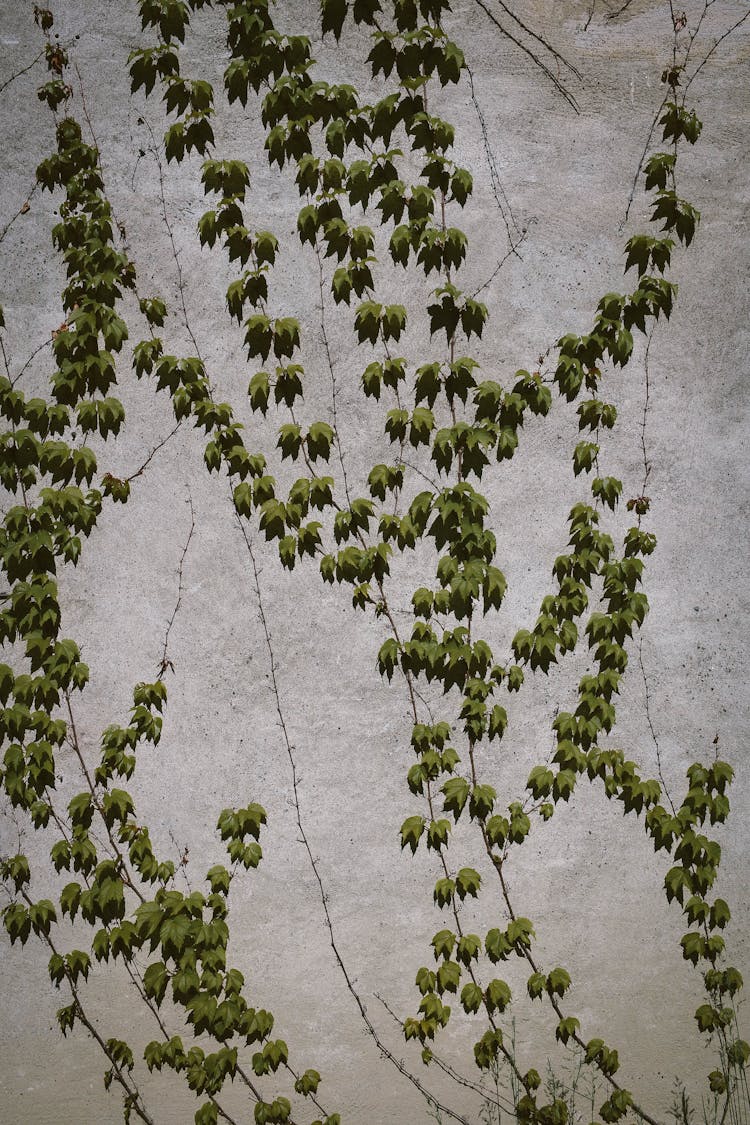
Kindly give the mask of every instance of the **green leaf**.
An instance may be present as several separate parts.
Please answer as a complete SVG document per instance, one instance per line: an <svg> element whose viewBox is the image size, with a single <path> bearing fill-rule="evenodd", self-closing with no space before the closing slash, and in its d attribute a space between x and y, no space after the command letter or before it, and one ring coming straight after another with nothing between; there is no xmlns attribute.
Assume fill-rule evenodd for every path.
<svg viewBox="0 0 750 1125"><path fill-rule="evenodd" d="M557 967L551 971L546 980L546 988L549 995L562 997L572 983L569 975L565 969Z"/></svg>
<svg viewBox="0 0 750 1125"><path fill-rule="evenodd" d="M497 1057L502 1046L503 1039L501 1029L488 1029L474 1047L474 1054L476 1063L479 1068L488 1070L496 1063Z"/></svg>
<svg viewBox="0 0 750 1125"><path fill-rule="evenodd" d="M455 882L449 876L438 880L435 886L433 896L436 903L441 909L452 902L455 889Z"/></svg>
<svg viewBox="0 0 750 1125"><path fill-rule="evenodd" d="M440 967L437 972L436 979L436 986L438 991L441 995L446 992L456 993L460 982L461 974L460 965L447 959Z"/></svg>
<svg viewBox="0 0 750 1125"><path fill-rule="evenodd" d="M436 962L442 957L444 959L450 958L456 941L456 936L450 930L444 929L435 934L432 939L431 943L433 947Z"/></svg>
<svg viewBox="0 0 750 1125"><path fill-rule="evenodd" d="M574 1036L580 1027L580 1021L574 1017L565 1017L558 1022L555 1033L558 1040L564 1044L566 1044L570 1038Z"/></svg>
<svg viewBox="0 0 750 1125"><path fill-rule="evenodd" d="M41 900L29 907L28 914L32 929L37 936L47 936L50 931L52 923L57 921L57 916L52 902L48 900Z"/></svg>
<svg viewBox="0 0 750 1125"><path fill-rule="evenodd" d="M709 1085L712 1092L719 1095L725 1093L727 1088L726 1081L722 1072L718 1070L714 1070L709 1075Z"/></svg>
<svg viewBox="0 0 750 1125"><path fill-rule="evenodd" d="M476 934L463 934L459 940L457 952L456 956L459 962L468 967L472 960L477 960L481 951L482 945L481 940Z"/></svg>
<svg viewBox="0 0 750 1125"><path fill-rule="evenodd" d="M408 845L411 849L413 855L416 852L419 841L425 829L425 819L421 816L412 816L405 820L400 830L401 844L402 849Z"/></svg>
<svg viewBox="0 0 750 1125"><path fill-rule="evenodd" d="M215 1103L210 1101L205 1101L198 1109L195 1113L194 1118L195 1125L217 1125L218 1121L218 1109Z"/></svg>
<svg viewBox="0 0 750 1125"><path fill-rule="evenodd" d="M163 326L167 313L165 302L159 298L154 298L150 299L142 298L139 303L141 311L144 315L150 325L159 327Z"/></svg>
<svg viewBox="0 0 750 1125"><path fill-rule="evenodd" d="M675 153L656 153L650 157L645 166L644 172L646 190L665 189L675 165L676 157Z"/></svg>
<svg viewBox="0 0 750 1125"><path fill-rule="evenodd" d="M488 983L486 990L486 999L487 1007L490 1012L498 1011L502 1013L511 1002L511 992L510 988L504 980L494 979Z"/></svg>
<svg viewBox="0 0 750 1125"><path fill-rule="evenodd" d="M496 928L489 930L485 938L485 950L490 961L494 964L501 960L506 960L513 949L513 945L509 940L507 934Z"/></svg>
<svg viewBox="0 0 750 1125"><path fill-rule="evenodd" d="M459 168L455 170L451 179L451 196L460 206L464 206L473 189L473 180L469 170Z"/></svg>
<svg viewBox="0 0 750 1125"><path fill-rule="evenodd" d="M444 811L452 813L457 823L470 795L470 787L468 781L460 777L448 779L443 785L442 790L445 798L444 805Z"/></svg>
<svg viewBox="0 0 750 1125"><path fill-rule="evenodd" d="M717 898L711 907L710 916L710 927L723 929L730 922L731 914L728 905L723 899Z"/></svg>
<svg viewBox="0 0 750 1125"><path fill-rule="evenodd" d="M583 441L576 446L574 453L574 473L576 476L585 471L590 471L599 452L599 446L595 443Z"/></svg>
<svg viewBox="0 0 750 1125"><path fill-rule="evenodd" d="M481 877L477 871L471 868L465 867L458 871L455 882L456 886L456 892L462 901L467 895L476 898L478 894L481 884Z"/></svg>
<svg viewBox="0 0 750 1125"><path fill-rule="evenodd" d="M313 1069L308 1069L296 1080L294 1085L296 1092L306 1096L316 1093L321 1079L320 1073Z"/></svg>
<svg viewBox="0 0 750 1125"><path fill-rule="evenodd" d="M471 792L469 803L469 813L471 818L483 821L489 816L492 811L497 794L493 787L486 785L475 785Z"/></svg>
<svg viewBox="0 0 750 1125"><path fill-rule="evenodd" d="M483 1001L483 996L481 987L477 984L473 982L468 982L463 988L461 994L461 1003L467 1014L476 1013L482 1005Z"/></svg>
<svg viewBox="0 0 750 1125"><path fill-rule="evenodd" d="M737 1039L727 1047L727 1057L729 1062L733 1065L739 1067L744 1067L750 1059L750 1046L745 1040Z"/></svg>
<svg viewBox="0 0 750 1125"><path fill-rule="evenodd" d="M331 448L334 438L334 430L325 422L315 422L310 427L306 440L308 454L311 460L315 461L319 459L329 460Z"/></svg>
<svg viewBox="0 0 750 1125"><path fill-rule="evenodd" d="M427 848L438 851L443 847L447 845L449 832L451 827L449 821L443 819L435 821L431 821L427 830Z"/></svg>
<svg viewBox="0 0 750 1125"><path fill-rule="evenodd" d="M496 847L502 847L509 835L510 831L510 825L507 818L496 815L490 818L486 825L487 838L492 845Z"/></svg>
<svg viewBox="0 0 750 1125"><path fill-rule="evenodd" d="M552 789L554 778L552 771L543 766L537 766L532 769L528 779L527 786L536 800L542 797L548 796Z"/></svg>
<svg viewBox="0 0 750 1125"><path fill-rule="evenodd" d="M70 915L71 921L74 920L80 904L81 894L82 890L81 885L75 882L71 882L64 887L60 894L60 905L62 913Z"/></svg>
<svg viewBox="0 0 750 1125"><path fill-rule="evenodd" d="M716 1025L716 1018L718 1014L710 1005L704 1004L699 1007L695 1013L695 1018L701 1032L713 1031Z"/></svg>
<svg viewBox="0 0 750 1125"><path fill-rule="evenodd" d="M164 998L169 980L169 975L166 967L163 962L159 962L151 963L146 969L143 976L144 990L146 994L156 1002L159 1007Z"/></svg>
<svg viewBox="0 0 750 1125"><path fill-rule="evenodd" d="M17 939L23 946L30 936L31 926L30 912L21 904L13 901L2 909L4 926L11 940L11 944L15 944Z"/></svg>
<svg viewBox="0 0 750 1125"><path fill-rule="evenodd" d="M494 705L491 711L488 730L489 739L501 739L506 729L508 720L506 711L501 705Z"/></svg>
<svg viewBox="0 0 750 1125"><path fill-rule="evenodd" d="M622 493L622 482L616 478L612 477L596 477L592 484L592 493L595 498L599 500L609 508L614 509Z"/></svg>
<svg viewBox="0 0 750 1125"><path fill-rule="evenodd" d="M389 681L392 679L393 673L397 665L399 654L398 645L395 639L391 637L386 640L382 646L378 654L378 664L381 675L385 674Z"/></svg>
<svg viewBox="0 0 750 1125"><path fill-rule="evenodd" d="M191 930L191 920L183 915L175 915L177 916L164 918L159 931L159 940L165 956L177 960L187 945Z"/></svg>
<svg viewBox="0 0 750 1125"><path fill-rule="evenodd" d="M531 1000L540 998L544 995L546 987L546 979L543 973L535 972L528 978L527 985L527 990Z"/></svg>
<svg viewBox="0 0 750 1125"><path fill-rule="evenodd" d="M624 1117L633 1101L631 1094L627 1090L621 1089L617 1089L612 1093L610 1097L599 1109L599 1113L603 1121L608 1123L617 1121Z"/></svg>
<svg viewBox="0 0 750 1125"><path fill-rule="evenodd" d="M692 882L689 873L685 868L674 866L667 874L664 881L667 899L669 903L675 898L681 905L683 902L685 890L692 891Z"/></svg>
<svg viewBox="0 0 750 1125"><path fill-rule="evenodd" d="M683 957L687 960L691 961L693 965L697 965L699 960L706 955L707 948L707 944L702 936L699 932L691 931L684 935L679 941L683 951Z"/></svg>

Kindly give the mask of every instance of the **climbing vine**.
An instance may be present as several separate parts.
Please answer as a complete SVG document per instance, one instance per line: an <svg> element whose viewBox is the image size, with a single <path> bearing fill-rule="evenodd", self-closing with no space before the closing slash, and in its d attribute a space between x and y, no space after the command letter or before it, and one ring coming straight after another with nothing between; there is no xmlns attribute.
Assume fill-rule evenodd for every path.
<svg viewBox="0 0 750 1125"><path fill-rule="evenodd" d="M458 224L473 195L473 176L454 156L454 127L436 111L467 70L463 52L442 27L448 0L325 0L310 18L336 40L354 30L381 96L370 102L352 85L319 79L309 37L278 30L268 0L139 0L143 40L128 61L134 96L161 99L167 119L162 152L169 165L197 154L207 206L196 227L206 253L223 251L235 274L226 292L227 315L242 335L253 425L239 423L237 405L223 401L195 337L193 354L170 355L163 332L170 309L159 295L146 293L110 201L97 143L86 139L86 103L75 93L74 49L56 38L53 11L35 7L49 76L37 93L55 119L55 149L37 168L37 184L58 202L52 244L64 263L63 322L51 341L54 368L47 397L26 397L8 365L0 386L3 485L13 498L1 524L0 556L7 581L0 630L13 662L0 665L2 787L12 808L43 834L59 884L51 898L37 897L30 860L20 851L1 860L8 897L2 916L11 943L39 940L48 950L50 979L66 997L56 1016L63 1035L85 1028L105 1057L105 1085L120 1087L125 1120L153 1122L139 1073L173 1071L197 1096L196 1122L346 1122L345 1108L332 1105L314 1059L294 1059L271 1012L260 1007L229 956L231 887L263 860L264 794L253 786L216 819L229 860L191 877L202 889L183 887L177 862L158 854L136 803L140 749L160 740L170 667L167 640L182 594L182 568L160 666L134 688L129 719L105 727L97 752L78 733L75 713L90 676L77 643L63 634L57 573L78 561L106 506L125 505L151 459L125 479L106 469L109 450L127 423L117 391L131 339L133 375L170 400L176 422L204 432L204 466L230 490L257 591L278 716L293 772L296 814L340 972L385 1060L415 1085L441 1119L468 1120L429 1091L433 1066L520 1122L560 1125L571 1119L565 1087L544 1080L546 1058L522 1067L511 1030L513 1012L526 1002L544 1007L558 1043L575 1048L601 1093L591 1111L599 1121L659 1121L661 1110L622 1078L617 1044L575 1014L567 968L544 962L535 945L545 919L530 918L507 878L517 852L587 784L619 804L664 855L664 891L688 923L678 953L702 974L706 995L694 1019L713 1050L704 1103L710 1122L743 1121L749 1048L738 1032L735 1002L743 980L724 949L730 906L713 892L722 853L711 828L726 821L733 768L718 758L692 763L681 799L611 741L619 689L648 609L643 577L655 544L646 492L628 499L606 448L618 411L607 398L608 372L631 363L635 337L669 319L677 292L671 256L695 238L700 214L678 191L677 171L702 131L689 99L694 32L682 41L683 16L671 11L675 46L662 77L664 97L641 169L652 222L624 242L625 291L604 293L584 334L565 333L532 370L486 372L474 354L492 310L460 281L470 243ZM438 878L427 893L443 920L426 939L411 1012L398 1017L405 1040L419 1043L424 1071L409 1067L381 1041L338 948L324 887L304 826L253 546L256 535L275 545L282 568L314 571L388 635L372 655L382 678L405 687L411 720L402 742L403 850L433 852ZM301 250L316 261L323 309L347 310L358 347L360 393L380 407L384 457L357 481L343 452L332 354L322 323L334 401L326 418L309 417L304 335L294 307L279 312L273 287L280 237L255 225L248 202L254 167L246 153L218 148L213 125L222 100L262 120L266 160L300 190L296 229ZM537 615L501 645L488 640L508 586L484 484L523 451L524 424L572 408L579 422L571 469L581 488ZM514 736L503 701L582 649L590 662L573 699L560 699L551 728L554 750L531 766L520 792L499 791L497 764ZM106 1026L88 1010L87 980L121 963L152 1023L153 1038L136 1048L129 1029ZM201 73L184 73L184 49L210 8L225 18L228 59L219 90ZM395 609L390 567L418 548L431 576L410 590L408 626ZM441 1055L444 1029L462 1019L472 1028L474 1080ZM502 922L478 934L467 929L465 903L480 899ZM634 521L617 540L607 521L622 503ZM523 965L526 995L513 994L504 966ZM509 1076L509 1101L481 1082L502 1070ZM249 1108L239 1113L225 1097L230 1085L243 1089ZM62 779L62 748L70 749L78 772ZM440 711L425 702L423 686L442 688ZM524 237L506 221L512 251ZM267 417L282 419L269 443ZM71 923L81 948L67 949ZM500 4L521 32L529 28ZM85 442L102 438L100 456Z"/></svg>

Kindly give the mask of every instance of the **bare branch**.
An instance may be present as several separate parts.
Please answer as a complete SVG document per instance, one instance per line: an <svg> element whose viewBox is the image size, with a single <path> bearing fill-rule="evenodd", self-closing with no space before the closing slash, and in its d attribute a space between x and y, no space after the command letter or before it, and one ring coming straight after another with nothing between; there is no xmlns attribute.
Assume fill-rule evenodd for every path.
<svg viewBox="0 0 750 1125"><path fill-rule="evenodd" d="M141 476L146 470L155 456L170 440L178 431L182 425L182 418L176 424L169 433L154 446L138 469L124 479L129 482Z"/></svg>
<svg viewBox="0 0 750 1125"><path fill-rule="evenodd" d="M261 594L259 573L252 543L244 521L236 514L237 524L245 542L251 564L258 611L269 659L269 674L278 720L291 769L293 798L298 829L317 885L330 944L347 987L357 1006L366 1029L383 1056L387 1059L416 1087L429 1103L452 1119L466 1125L470 1125L467 1119L447 1106L443 1105L384 1043L368 1015L365 1005L353 982L343 959L336 940L325 887L303 823L299 798L297 770L294 752L283 712L278 682L276 675L276 664L270 632Z"/></svg>
<svg viewBox="0 0 750 1125"><path fill-rule="evenodd" d="M167 667L175 670L168 656L168 645L170 633L181 605L184 590L183 575L185 561L195 529L195 514L191 496L187 496L190 512L190 527L180 558L178 569L178 592L174 608L168 622L165 634L162 654L158 673L159 677L163 676Z"/></svg>
<svg viewBox="0 0 750 1125"><path fill-rule="evenodd" d="M14 73L0 85L0 94L15 81L34 67L45 55L46 48L45 46L30 63L18 71Z"/></svg>
<svg viewBox="0 0 750 1125"><path fill-rule="evenodd" d="M620 7L620 8L610 13L606 17L608 21L614 20L626 12L634 0L624 0L624 3Z"/></svg>
<svg viewBox="0 0 750 1125"><path fill-rule="evenodd" d="M560 63L567 68L581 81L583 77L582 74L575 65L571 63L552 46L547 39L537 33L521 20L508 6L503 0L498 0L500 6L514 21L522 30L542 46Z"/></svg>
<svg viewBox="0 0 750 1125"><path fill-rule="evenodd" d="M31 200L39 188L39 184L36 180L31 189L21 205L12 217L6 224L0 232L0 244L3 242L9 231L17 219L21 216L27 213L30 209L30 204Z"/></svg>
<svg viewBox="0 0 750 1125"><path fill-rule="evenodd" d="M560 79L534 51L523 43L520 39L500 23L498 19L482 0L474 0L502 34L529 56L537 67L546 75L560 95L564 98L576 113L580 113L580 107L575 97L567 88Z"/></svg>
<svg viewBox="0 0 750 1125"><path fill-rule="evenodd" d="M698 65L683 87L683 98L690 86L703 68L710 60L720 45L722 43L750 18L750 9L732 25L717 39Z"/></svg>

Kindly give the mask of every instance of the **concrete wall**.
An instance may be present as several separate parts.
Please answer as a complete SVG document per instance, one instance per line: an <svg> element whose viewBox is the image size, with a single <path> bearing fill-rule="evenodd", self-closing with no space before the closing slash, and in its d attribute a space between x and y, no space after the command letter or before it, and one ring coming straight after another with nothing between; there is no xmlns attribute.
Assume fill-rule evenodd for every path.
<svg viewBox="0 0 750 1125"><path fill-rule="evenodd" d="M78 568L62 579L66 633L78 639L93 674L76 719L93 758L102 726L125 718L133 683L155 676L178 593L178 568L194 515L194 531L184 560L182 600L168 639L170 699L159 749L141 752L133 791L158 850L175 858L189 850L192 883L224 853L213 828L223 806L257 799L269 810L264 863L233 884L233 955L257 1004L270 1007L299 1067L316 1066L324 1076L320 1097L350 1125L429 1121L426 1103L373 1044L331 951L316 882L297 825L290 761L280 732L249 552L233 518L229 486L203 469L201 437L183 426L153 458L125 508L108 506ZM737 768L719 892L734 906L728 942L732 963L748 968L748 767L743 753L748 723L747 586L747 167L749 22L722 43L691 89L705 132L680 168L680 190L704 215L695 246L674 256L680 295L671 323L656 327L648 357L649 396L645 430L652 507L645 525L659 537L645 585L653 608L627 674L613 743L656 772L657 742L665 781L680 794L687 764L718 751ZM482 293L492 317L477 353L489 378L508 379L518 367L532 368L563 331L586 331L600 295L622 287L622 246L648 217L640 192L623 227L629 191L661 93L659 76L672 51L671 19L664 0L620 0L522 0L517 10L583 74L558 71L580 104L576 115L524 53L499 34L474 0L458 0L447 26L465 49L502 191L504 217L494 196L478 112L465 82L442 97L440 107L457 126L457 155L476 176L475 200L455 221L472 240L463 288L482 286L508 252L506 218L527 235ZM385 628L351 608L345 589L323 587L313 563L281 573L273 548L252 536L281 700L297 769L299 805L345 966L381 1037L441 1099L475 1123L482 1120L480 1099L423 1065L375 994L403 1018L418 1007L413 975L431 959L430 936L444 923L432 903L435 857L398 852L398 828L417 807L405 786L410 722L404 685L381 683L374 664ZM602 1034L621 1052L623 1081L664 1121L676 1074L691 1084L713 1067L691 1017L701 995L699 976L680 957L681 918L663 896L664 855L655 856L640 826L584 784L574 799L520 849L509 878L521 911L536 922L540 962L567 966L575 983L569 1001L587 1036ZM126 230L143 291L163 295L172 311L163 334L169 352L191 354L148 129L164 131L157 100L130 99L125 56L141 40L135 5L102 0L58 0L55 27L73 46L113 205ZM42 948L11 949L3 935L0 1119L9 1125L119 1121L118 1097L103 1092L98 1048L80 1032L62 1042ZM509 590L502 614L487 622L486 635L501 655L549 588L551 560L566 546L566 511L586 490L568 469L577 430L574 411L557 405L555 422L530 424L520 456L484 477ZM253 175L252 221L279 234L284 252L274 280L274 308L301 318L310 386L303 417L329 417L331 384L322 344L317 259L295 242L295 185L264 162L259 121L235 110L218 116L217 152L247 159ZM220 252L200 251L194 228L204 204L195 160L164 172L163 191L183 278L185 308L217 389L268 448L279 416L260 429L244 397L250 370L237 331L222 312L230 270ZM0 280L13 370L59 325L62 276L48 239L56 201L37 192L3 239ZM553 709L571 707L584 654L512 699L503 751L483 751L482 770L506 802L520 793L530 766L548 754ZM51 119L34 94L44 75L39 63L1 92L3 180L0 228L16 213L33 186L35 166L54 143ZM358 390L364 364L347 312L327 307L343 452L358 495L372 462L385 459L379 413ZM641 341L631 366L606 377L622 421L602 452L629 497L642 489L646 358ZM168 401L133 379L125 356L120 367L127 431L100 462L118 477L130 474L174 426ZM103 1031L141 1045L154 1034L124 978L106 969L96 971L88 993ZM349 33L338 48L318 42L313 4L280 0L274 16L282 26L309 29L323 77L360 81L362 37ZM548 1054L562 1077L572 1062L554 1051L542 1014L523 999L525 974L511 965L519 1061L542 1069ZM0 82L32 61L42 45L28 6L0 3ZM219 78L224 58L222 12L203 14L184 53L184 73ZM144 1078L143 1087L159 1125L192 1121L192 1100L176 1081ZM425 550L395 565L392 598L406 623L410 593L435 563ZM438 1050L474 1080L473 1028L457 1011ZM740 0L711 4L693 52L697 61L747 9ZM464 918L482 932L504 918L493 890ZM422 307L428 284L383 270L405 304ZM23 375L25 388L43 388L52 366L44 348ZM403 354L431 356L426 324L417 315ZM451 859L481 864L470 831L456 831ZM44 866L45 844L19 823L25 849ZM8 811L0 851L17 850L16 822ZM702 0L684 0L691 28L703 9ZM245 1122L252 1114L239 1095L232 1103ZM624 510L610 524L628 526Z"/></svg>

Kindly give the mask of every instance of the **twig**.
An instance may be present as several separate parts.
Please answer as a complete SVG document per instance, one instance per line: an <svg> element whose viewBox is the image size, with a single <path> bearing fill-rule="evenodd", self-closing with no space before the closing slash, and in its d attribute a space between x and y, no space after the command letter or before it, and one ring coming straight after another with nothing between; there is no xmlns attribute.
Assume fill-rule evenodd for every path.
<svg viewBox="0 0 750 1125"><path fill-rule="evenodd" d="M518 17L513 10L508 7L504 0L498 0L500 6L514 21L527 34L542 46L546 48L556 61L566 67L581 81L583 76L576 66L570 62L563 56L542 36L535 32Z"/></svg>
<svg viewBox="0 0 750 1125"><path fill-rule="evenodd" d="M640 430L640 440L642 453L644 472L641 488L641 496L645 498L646 490L652 467L647 448L646 435L650 401L650 373L649 360L651 346L655 329L655 324L649 332L646 345L644 360L645 383L643 412ZM658 775L664 792L672 809L673 815L676 815L676 810L663 775L660 748L652 718L650 704L650 690L643 657L643 635L639 634L638 655L644 690L646 719L655 749ZM640 527L641 516L639 512L638 521Z"/></svg>
<svg viewBox="0 0 750 1125"><path fill-rule="evenodd" d="M73 65L79 84L82 108L83 113L92 139L93 145L97 153L97 160L100 169L103 173L103 168L101 158L101 150L93 127L86 100L82 77L77 63L74 59Z"/></svg>
<svg viewBox="0 0 750 1125"><path fill-rule="evenodd" d="M511 902L503 870L503 860L494 853L488 839L485 826L482 824L482 832L488 856L499 877L503 897L508 911L512 920L517 918ZM632 1112L650 1125L659 1125L659 1122L634 1102L631 1105ZM528 948L523 947L521 952L534 973L539 973L539 968L534 956ZM564 1017L564 1012L557 998L553 995L549 995L548 999L554 1011L561 1021ZM588 1045L578 1033L574 1031L570 1037L585 1051ZM605 1075L606 1079L614 1090L623 1089L612 1075Z"/></svg>
<svg viewBox="0 0 750 1125"><path fill-rule="evenodd" d="M624 217L620 227L621 232L628 219L635 195L638 180L660 116L672 93L669 89L665 94L652 120L641 156L638 163L629 195ZM748 11L718 37L683 85L681 101L684 106L687 92L695 79L723 42L750 18L750 11ZM686 66L711 2L711 0L704 0L704 7L694 31L690 33L689 41L685 53L683 66ZM677 16L672 0L668 0L674 35L673 40L673 60L676 65L677 53L677 37L683 28L682 17ZM629 5L629 0L621 12Z"/></svg>
<svg viewBox="0 0 750 1125"><path fill-rule="evenodd" d="M12 386L16 385L33 361L36 356L44 349L51 346L52 342L51 336L36 347L29 356L19 371L10 381Z"/></svg>
<svg viewBox="0 0 750 1125"><path fill-rule="evenodd" d="M650 704L650 693L648 679L643 658L643 636L639 635L638 656L644 690L646 719L650 731L656 754L657 770L662 788L672 810L673 815L676 816L676 809L668 789L662 770L660 746L652 719Z"/></svg>
<svg viewBox="0 0 750 1125"><path fill-rule="evenodd" d="M276 672L276 664L270 634L262 600L257 565L251 541L239 514L235 512L235 517L244 539L252 565L256 598L259 615L263 630L265 643L268 652L271 684L277 715L292 773L293 797L298 828L317 882L326 915L328 917L326 898L321 878L302 821L299 799L296 764L282 708ZM324 1116L328 1115L314 1095L310 1095L313 1102ZM287 1068L297 1077L287 1063ZM329 932L332 932L329 918Z"/></svg>
<svg viewBox="0 0 750 1125"><path fill-rule="evenodd" d="M621 234L629 217L636 191L639 177L643 167L651 142L662 112L669 99L669 91L664 96L652 119L644 146L636 168L623 219L619 227Z"/></svg>
<svg viewBox="0 0 750 1125"><path fill-rule="evenodd" d="M468 64L466 68L469 79L470 94L479 122L483 140L483 144L489 168L491 185L496 202L504 223L511 248L514 248L514 239L511 230L511 224L518 235L522 233L515 218L512 208L501 182L493 152L489 140L489 136L485 117L477 97L474 84L474 75Z"/></svg>
<svg viewBox="0 0 750 1125"><path fill-rule="evenodd" d="M591 0L591 4L587 16L586 21L582 29L583 31L587 31L592 21L595 12L597 0Z"/></svg>
<svg viewBox="0 0 750 1125"><path fill-rule="evenodd" d="M279 687L276 675L276 665L270 633L261 595L258 567L252 544L243 520L236 514L237 523L246 545L251 563L258 610L269 658L270 679L280 728L291 769L294 806L298 829L317 884L330 944L348 990L354 999L366 1028L382 1055L390 1061L420 1092L426 1099L443 1113L464 1125L469 1125L467 1119L439 1102L382 1041L369 1017L365 1006L353 983L337 945L325 887L303 823L299 799L297 772L294 753L282 709Z"/></svg>
<svg viewBox="0 0 750 1125"><path fill-rule="evenodd" d="M423 479L427 483L431 485L433 489L439 492L441 488L440 483L413 463L401 457L401 463Z"/></svg>
<svg viewBox="0 0 750 1125"><path fill-rule="evenodd" d="M141 118L150 135L151 141L151 151L156 161L158 171L160 200L164 224L166 228L170 242L177 273L178 292L186 330L194 347L196 356L202 361L202 356L195 336L193 332L187 310L185 295L185 282L180 260L180 253L177 248L172 225L169 217L166 203L164 171L160 150L152 128L147 119Z"/></svg>
<svg viewBox="0 0 750 1125"><path fill-rule="evenodd" d="M576 99L573 95L542 59L511 32L503 26L482 0L474 0L502 34L529 56L535 64L547 77L562 96L576 113L580 113L580 108Z"/></svg>
<svg viewBox="0 0 750 1125"><path fill-rule="evenodd" d="M725 40L746 21L750 18L750 10L739 19L732 25L718 38L698 65L683 87L683 100L687 91L694 80L716 51L720 44Z"/></svg>
<svg viewBox="0 0 750 1125"><path fill-rule="evenodd" d="M158 673L159 677L163 676L168 666L174 673L174 667L168 656L168 643L171 630L181 605L184 590L183 579L184 564L195 529L195 514L192 499L188 494L188 502L190 510L190 528L181 555L178 567L178 592L174 608L168 622L165 634L162 655Z"/></svg>
<svg viewBox="0 0 750 1125"><path fill-rule="evenodd" d="M11 227L20 216L26 214L29 210L30 202L40 185L36 180L30 191L24 201L16 212L0 232L0 244L3 242Z"/></svg>
<svg viewBox="0 0 750 1125"><path fill-rule="evenodd" d="M472 1081L431 1050L431 1062L436 1065L453 1080L459 1084L477 1093L487 1101L510 1114L515 1115L516 1111L514 1105L509 1102L503 1102L499 1096L480 1084ZM385 999L375 992L376 999L380 1002L396 1023L403 1028L404 1024Z"/></svg>
<svg viewBox="0 0 750 1125"><path fill-rule="evenodd" d="M14 73L0 85L0 94L12 83L17 79L32 69L44 56L46 51L46 46L37 55L28 65Z"/></svg>
<svg viewBox="0 0 750 1125"><path fill-rule="evenodd" d="M621 15L624 14L631 5L634 0L625 0L625 1L620 8L613 12L608 14L606 18L609 21L616 19Z"/></svg>
<svg viewBox="0 0 750 1125"><path fill-rule="evenodd" d="M327 359L330 376L333 426L337 450L342 472L343 483L348 505L351 507L351 498L343 450L339 432L337 408L337 386L334 367L327 332L325 314L324 281L323 264L318 244L316 240L315 247L319 270L320 306L321 322L321 334Z"/></svg>
<svg viewBox="0 0 750 1125"><path fill-rule="evenodd" d="M648 335L644 358L644 404L640 430L640 439L644 471L641 487L641 496L645 496L648 481L652 466L648 454L646 440L646 433L650 403L650 380L649 357L655 326L653 324Z"/></svg>
<svg viewBox="0 0 750 1125"><path fill-rule="evenodd" d="M145 471L154 457L178 431L182 425L183 419L180 419L169 433L153 447L140 467L124 479L129 482L141 476Z"/></svg>
<svg viewBox="0 0 750 1125"><path fill-rule="evenodd" d="M97 793L95 784L85 760L78 736L70 699L70 693L66 690L65 699L69 719L67 740L78 760L93 802L106 828L109 842L117 861L123 883L134 893L141 903L145 902L145 896L130 875L125 859L114 836L112 828L105 815L102 803Z"/></svg>
<svg viewBox="0 0 750 1125"><path fill-rule="evenodd" d="M524 228L519 238L498 262L491 275L470 295L475 298L488 287L499 273L502 268L511 256L521 257L518 253L518 247L526 240L528 233L528 229Z"/></svg>
<svg viewBox="0 0 750 1125"><path fill-rule="evenodd" d="M111 1052L95 1026L86 1014L81 1001L80 996L69 969L65 963L64 968L65 975L72 994L77 1018L86 1028L91 1036L96 1041L111 1064L113 1077L122 1087L126 1091L128 1106L148 1125L155 1125L154 1121L145 1108L142 1101L142 1097L135 1082L126 1078L120 1065L113 1057ZM54 955L60 956L49 934L42 932L41 936ZM28 906L31 907L35 904L24 889L21 894Z"/></svg>
<svg viewBox="0 0 750 1125"><path fill-rule="evenodd" d="M393 613L388 603L382 581L376 578L382 611L389 623L398 648L402 653L404 649ZM401 665L400 669L406 683L414 724L418 723L419 715L416 701L417 695L414 684L414 677L411 670ZM431 822L437 818L431 780L427 777L425 785L425 794ZM502 1040L498 1047L520 1082L523 1083L523 1077L511 1053ZM453 916L459 938L463 937L464 932L454 896L451 903ZM444 851L439 849L439 859L445 878L451 878ZM500 1031L495 1018L486 1003L488 1022L493 1030ZM483 990L473 966L469 965L467 971L472 982ZM473 755L470 747L473 780L476 784ZM490 858L494 860L490 851Z"/></svg>

